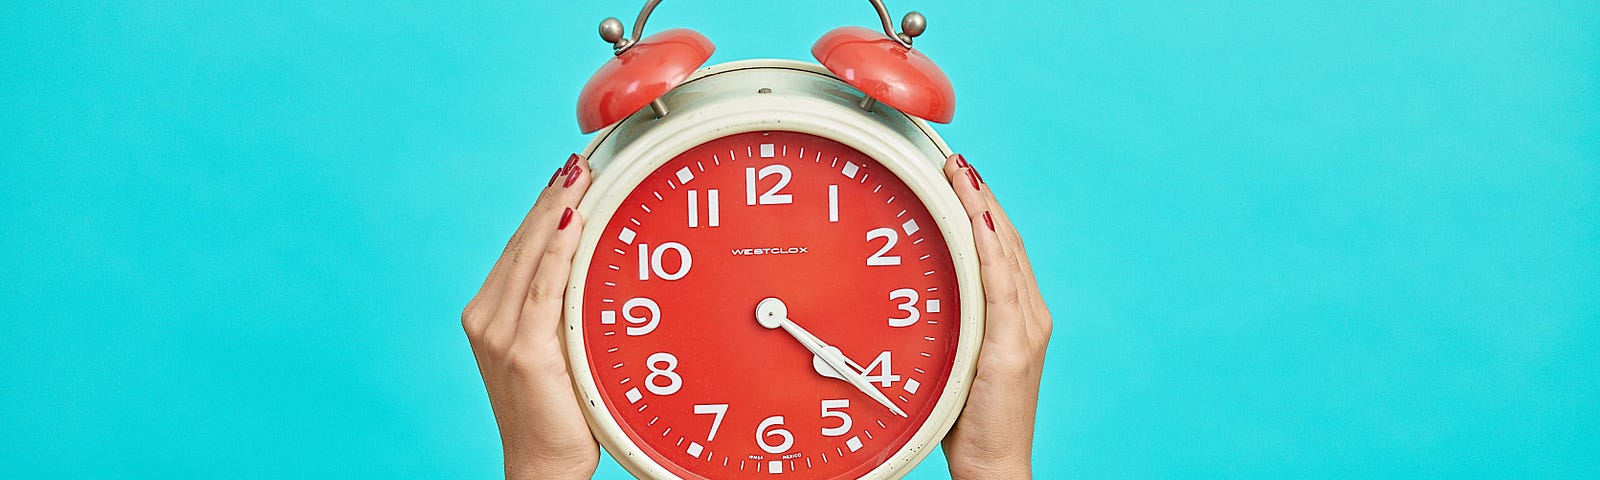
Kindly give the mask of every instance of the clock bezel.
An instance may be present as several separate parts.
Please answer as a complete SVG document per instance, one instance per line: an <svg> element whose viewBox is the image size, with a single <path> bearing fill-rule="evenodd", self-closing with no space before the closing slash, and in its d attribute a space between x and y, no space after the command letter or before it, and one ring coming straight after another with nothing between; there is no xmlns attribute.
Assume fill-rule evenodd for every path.
<svg viewBox="0 0 1600 480"><path fill-rule="evenodd" d="M632 190L663 164L695 146L726 136L753 131L791 131L824 137L851 147L881 163L904 182L928 209L950 249L960 295L961 329L951 373L932 410L905 445L860 479L900 478L932 451L959 416L976 371L976 361L983 334L984 302L972 229L964 209L942 175L942 166L950 150L925 122L880 104L866 111L857 104L861 94L818 65L790 60L747 60L716 65L698 72L661 99L673 110L667 117L656 118L648 108L598 133L585 150L594 174L592 185L579 206L587 227L581 236L565 298L564 322L568 363L585 417L598 440L625 469L640 478L679 478L633 442L607 407L590 370L582 331L583 299L589 267L606 225Z"/></svg>

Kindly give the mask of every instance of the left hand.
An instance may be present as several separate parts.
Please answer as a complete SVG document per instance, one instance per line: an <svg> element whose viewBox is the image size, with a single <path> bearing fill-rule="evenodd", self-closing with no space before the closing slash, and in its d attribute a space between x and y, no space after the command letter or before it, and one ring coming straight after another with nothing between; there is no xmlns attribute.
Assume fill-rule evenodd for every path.
<svg viewBox="0 0 1600 480"><path fill-rule="evenodd" d="M587 160L575 154L554 175L503 251L481 288L462 312L462 321L483 378L500 431L504 455L506 479L535 479L590 478L598 467L599 449L586 423L569 374L560 331L561 312L570 269L583 221L575 207L590 184Z"/></svg>

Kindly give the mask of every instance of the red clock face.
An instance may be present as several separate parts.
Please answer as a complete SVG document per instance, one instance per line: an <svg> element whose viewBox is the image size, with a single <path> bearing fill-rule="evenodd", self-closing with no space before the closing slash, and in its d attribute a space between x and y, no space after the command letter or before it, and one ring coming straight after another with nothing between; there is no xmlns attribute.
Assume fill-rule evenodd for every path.
<svg viewBox="0 0 1600 480"><path fill-rule="evenodd" d="M865 474L900 451L928 418L951 373L959 335L959 296L950 250L925 206L902 181L872 158L832 140L794 132L749 132L716 139L677 156L649 175L627 196L603 230L587 272L582 317L584 345L591 374L606 407L628 438L655 462L684 478L854 478Z"/></svg>

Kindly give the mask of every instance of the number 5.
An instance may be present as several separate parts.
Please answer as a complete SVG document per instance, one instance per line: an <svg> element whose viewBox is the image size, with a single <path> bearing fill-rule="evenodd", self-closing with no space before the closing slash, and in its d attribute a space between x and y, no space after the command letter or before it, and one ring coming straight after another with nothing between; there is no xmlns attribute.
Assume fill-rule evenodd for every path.
<svg viewBox="0 0 1600 480"><path fill-rule="evenodd" d="M849 432L852 426L852 420L850 416L841 410L830 410L833 409L843 409L849 407L849 401L845 399L837 400L821 400L821 406L822 418L826 418L835 417L841 419L841 425L832 428L826 427L821 428L821 434L825 436L834 437L841 436Z"/></svg>

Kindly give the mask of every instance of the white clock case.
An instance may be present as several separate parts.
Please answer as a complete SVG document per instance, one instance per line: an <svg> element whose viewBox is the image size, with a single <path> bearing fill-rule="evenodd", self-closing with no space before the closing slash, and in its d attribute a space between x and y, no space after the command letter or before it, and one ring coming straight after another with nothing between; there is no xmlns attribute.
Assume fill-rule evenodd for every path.
<svg viewBox="0 0 1600 480"><path fill-rule="evenodd" d="M964 210L941 171L950 149L925 122L878 103L869 111L861 107L862 94L818 65L799 61L766 59L730 62L703 69L661 98L670 114L658 118L647 108L598 133L584 152L593 171L592 185L578 208L586 220L565 298L564 320L567 354L576 389L593 433L608 452L633 475L643 478L679 478L654 461L627 437L604 403L589 369L581 325L584 290L589 265L605 226L633 188L665 162L695 146L722 137L750 131L794 131L828 138L856 149L883 164L909 186L929 210L950 248L960 293L961 328L952 373L930 415L905 446L861 479L889 479L901 477L928 455L950 429L964 405L974 374L982 337L985 306L972 230Z"/></svg>

